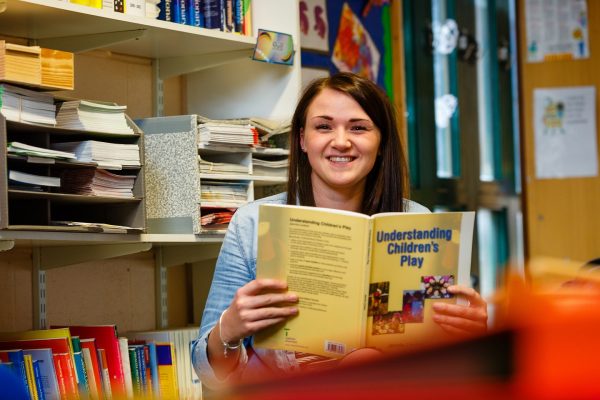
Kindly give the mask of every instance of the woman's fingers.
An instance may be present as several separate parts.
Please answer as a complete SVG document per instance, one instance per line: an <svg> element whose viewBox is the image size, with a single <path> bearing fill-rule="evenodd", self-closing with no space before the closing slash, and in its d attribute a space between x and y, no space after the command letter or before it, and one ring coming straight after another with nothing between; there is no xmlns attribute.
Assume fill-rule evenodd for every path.
<svg viewBox="0 0 600 400"><path fill-rule="evenodd" d="M433 304L434 315L433 318L446 332L459 334L460 333L484 333L487 329L487 304L479 294L473 289L458 285L448 286L448 291L458 296L463 298L467 301L467 305L453 304L441 302L437 302Z"/></svg>

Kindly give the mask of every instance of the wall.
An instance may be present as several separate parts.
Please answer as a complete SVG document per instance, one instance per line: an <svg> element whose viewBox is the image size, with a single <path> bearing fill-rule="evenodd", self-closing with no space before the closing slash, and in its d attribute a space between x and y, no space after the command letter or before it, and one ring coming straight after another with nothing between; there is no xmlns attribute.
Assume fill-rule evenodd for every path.
<svg viewBox="0 0 600 400"><path fill-rule="evenodd" d="M526 63L525 10L525 0L519 2L520 63L522 135L522 158L525 220L526 226L526 252L529 257L546 256L566 258L583 262L600 256L600 213L598 209L600 202L600 177L580 179L536 179L535 174L533 110L533 89L542 88L593 85L600 90L600 2L593 0L587 1L591 58L582 60L545 62L541 63ZM596 98L596 114L600 115ZM595 125L600 126L598 120Z"/></svg>

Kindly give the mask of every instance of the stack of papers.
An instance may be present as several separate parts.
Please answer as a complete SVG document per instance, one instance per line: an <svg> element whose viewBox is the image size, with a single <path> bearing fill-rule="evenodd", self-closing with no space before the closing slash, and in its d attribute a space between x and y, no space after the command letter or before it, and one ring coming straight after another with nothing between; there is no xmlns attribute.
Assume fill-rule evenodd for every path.
<svg viewBox="0 0 600 400"><path fill-rule="evenodd" d="M233 163L223 162L214 162L208 161L204 159L199 156L199 164L201 173L210 174L248 174L249 170L248 166Z"/></svg>
<svg viewBox="0 0 600 400"><path fill-rule="evenodd" d="M126 198L133 198L133 188L136 176L132 175L117 175L101 169L73 169L64 171L61 177L62 181L62 192L69 193L96 196L104 196Z"/></svg>
<svg viewBox="0 0 600 400"><path fill-rule="evenodd" d="M232 183L226 182L212 181L209 183L201 183L201 202L204 207L210 205L224 207L237 207L245 204L248 200L248 188L247 184L239 183Z"/></svg>
<svg viewBox="0 0 600 400"><path fill-rule="evenodd" d="M140 153L138 144L126 144L105 142L90 140L84 141L56 143L51 145L52 149L75 153L78 161L87 162L93 162L104 168L111 169L121 169L125 166L140 166Z"/></svg>
<svg viewBox="0 0 600 400"><path fill-rule="evenodd" d="M288 173L288 168L289 162L288 158L277 160L271 160L261 159L253 157L252 161L253 167L253 175L266 176L287 177Z"/></svg>
<svg viewBox="0 0 600 400"><path fill-rule="evenodd" d="M220 123L204 123L199 126L199 144L204 145L226 144L233 145L246 145L253 146L257 141L257 133L251 125L240 125Z"/></svg>
<svg viewBox="0 0 600 400"><path fill-rule="evenodd" d="M202 208L201 225L203 229L210 229L214 230L221 229L225 229L231 220L233 215L236 210L235 208L210 208L206 209Z"/></svg>
<svg viewBox="0 0 600 400"><path fill-rule="evenodd" d="M13 170L9 170L8 178L9 178L9 187L20 188L30 190L41 190L40 186L53 187L61 187L61 179L58 177L42 176Z"/></svg>
<svg viewBox="0 0 600 400"><path fill-rule="evenodd" d="M19 45L5 42L4 40L0 40L0 79L16 82L38 85L41 83L41 48L38 46L31 46Z"/></svg>
<svg viewBox="0 0 600 400"><path fill-rule="evenodd" d="M57 122L57 127L69 129L99 132L104 132L118 134L131 135L135 133L128 123L125 114L126 106L82 100L73 100L60 103L56 118Z"/></svg>
<svg viewBox="0 0 600 400"><path fill-rule="evenodd" d="M55 114L56 110L53 95L46 93L38 92L7 84L2 82L0 85L0 111L6 119L10 121L27 123L48 126L55 126L56 122Z"/></svg>
<svg viewBox="0 0 600 400"><path fill-rule="evenodd" d="M7 153L12 154L26 156L41 157L45 158L62 159L76 159L75 153L48 149L25 144L18 142L9 142L7 146Z"/></svg>

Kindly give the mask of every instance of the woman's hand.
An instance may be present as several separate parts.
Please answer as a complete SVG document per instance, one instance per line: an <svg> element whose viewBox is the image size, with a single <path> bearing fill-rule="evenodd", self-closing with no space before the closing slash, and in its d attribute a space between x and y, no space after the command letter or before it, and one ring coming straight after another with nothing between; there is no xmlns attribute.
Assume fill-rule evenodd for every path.
<svg viewBox="0 0 600 400"><path fill-rule="evenodd" d="M440 302L435 302L433 305L434 314L432 319L439 324L447 333L460 335L485 333L487 329L487 321L488 317L487 310L487 304L480 295L474 289L458 285L453 285L448 287L449 292L467 300L467 305L452 304Z"/></svg>
<svg viewBox="0 0 600 400"><path fill-rule="evenodd" d="M280 322L298 313L297 307L288 303L298 303L298 295L286 291L287 287L285 282L273 279L256 279L248 283L237 290L231 304L222 317L220 329L221 338L228 343L233 343L258 332L265 328Z"/></svg>

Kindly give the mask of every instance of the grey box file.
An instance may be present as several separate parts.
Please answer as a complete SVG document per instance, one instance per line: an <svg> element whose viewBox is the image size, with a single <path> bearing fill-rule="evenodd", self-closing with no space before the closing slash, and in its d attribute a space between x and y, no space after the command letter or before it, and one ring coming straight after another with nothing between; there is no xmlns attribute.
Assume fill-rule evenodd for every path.
<svg viewBox="0 0 600 400"><path fill-rule="evenodd" d="M183 115L181 116L159 117L142 119L135 121L144 132L145 138L145 175L146 197L147 231L152 234L200 234L200 174L198 162L197 123L197 115Z"/></svg>

